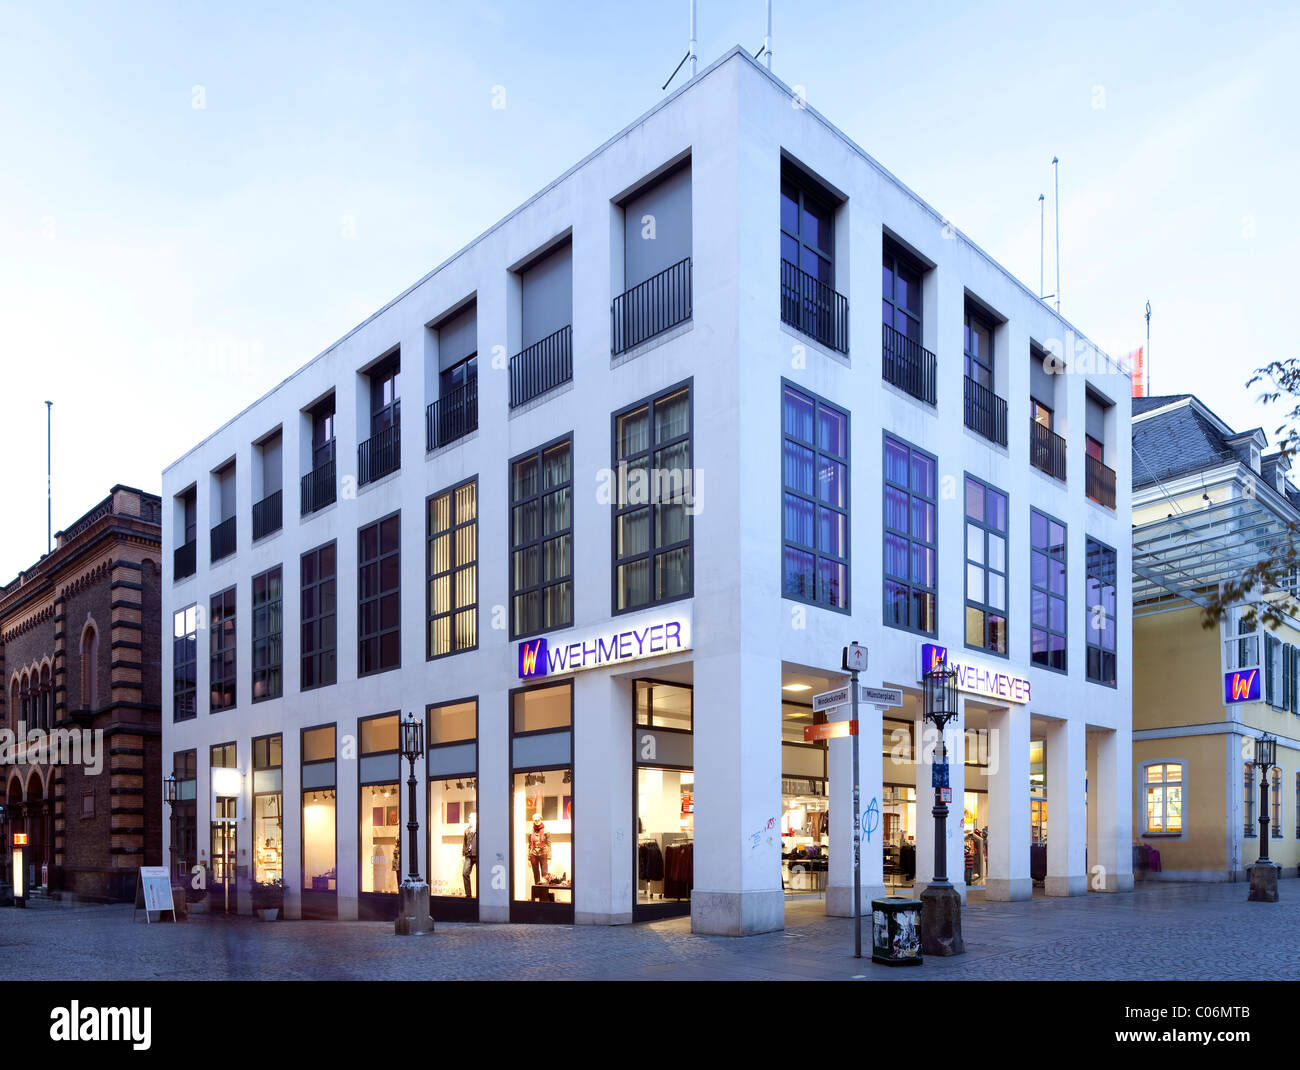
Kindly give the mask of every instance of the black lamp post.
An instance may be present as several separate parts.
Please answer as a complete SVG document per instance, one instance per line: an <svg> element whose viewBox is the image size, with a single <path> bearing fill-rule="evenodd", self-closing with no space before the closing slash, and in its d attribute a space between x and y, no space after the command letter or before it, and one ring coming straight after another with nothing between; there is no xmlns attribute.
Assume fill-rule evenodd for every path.
<svg viewBox="0 0 1300 1070"><path fill-rule="evenodd" d="M170 881L174 883L176 875L174 862L175 850L175 831L174 806L178 798L177 793L178 783L174 771L164 781L164 799L169 808L169 863Z"/></svg>
<svg viewBox="0 0 1300 1070"><path fill-rule="evenodd" d="M935 835L933 880L921 894L922 952L926 954L948 956L965 953L961 930L961 897L947 877L947 818L949 810L946 796L950 797L947 756L944 741L944 732L947 724L958 716L957 674L955 668L940 664L927 672L923 677L924 718L935 725L938 735L933 772Z"/></svg>
<svg viewBox="0 0 1300 1070"><path fill-rule="evenodd" d="M1250 889L1247 901L1275 902L1278 898L1278 868L1269 859L1269 774L1275 762L1276 738L1266 734L1256 741L1253 761L1260 783L1260 814L1258 819L1260 844L1259 858L1249 869Z"/></svg>
<svg viewBox="0 0 1300 1070"><path fill-rule="evenodd" d="M400 753L409 761L408 791L409 809L407 827L410 835L409 858L409 873L399 889L399 906L394 932L402 936L434 931L434 923L429 910L430 887L418 877L418 831L416 785L414 762L425 752L424 724L408 713L407 721L401 723Z"/></svg>

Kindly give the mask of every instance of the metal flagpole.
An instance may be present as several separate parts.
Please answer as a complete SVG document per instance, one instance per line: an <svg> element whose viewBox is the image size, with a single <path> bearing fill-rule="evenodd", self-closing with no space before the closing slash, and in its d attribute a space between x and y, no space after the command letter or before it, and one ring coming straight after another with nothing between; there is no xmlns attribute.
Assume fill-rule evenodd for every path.
<svg viewBox="0 0 1300 1070"><path fill-rule="evenodd" d="M1040 209L1040 288L1039 292L1040 300L1044 297L1044 240L1045 228L1044 203L1045 199L1043 194L1040 193L1039 199Z"/></svg>
<svg viewBox="0 0 1300 1070"><path fill-rule="evenodd" d="M47 412L47 553L52 552L52 478L51 473L52 469L51 452L51 421L52 401L46 400Z"/></svg>
<svg viewBox="0 0 1300 1070"><path fill-rule="evenodd" d="M1060 252L1059 237L1059 162L1058 157L1054 156L1052 162L1054 169L1054 176L1055 190L1054 194L1055 206L1055 229L1056 259L1056 284L1055 288L1056 310L1060 312L1060 284L1059 261Z"/></svg>
<svg viewBox="0 0 1300 1070"><path fill-rule="evenodd" d="M1150 333L1151 307L1149 299L1145 306L1146 334L1146 351L1145 355L1146 375L1146 393L1148 397L1151 394L1150 383Z"/></svg>

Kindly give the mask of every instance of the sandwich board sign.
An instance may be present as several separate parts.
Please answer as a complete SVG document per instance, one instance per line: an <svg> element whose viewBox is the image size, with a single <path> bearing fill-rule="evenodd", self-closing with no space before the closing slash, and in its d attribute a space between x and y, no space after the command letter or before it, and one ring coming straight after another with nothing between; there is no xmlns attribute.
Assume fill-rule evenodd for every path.
<svg viewBox="0 0 1300 1070"><path fill-rule="evenodd" d="M162 913L171 911L173 922L176 918L168 867L155 867L141 866L139 870L133 917L134 921L136 911L142 908L146 911L146 923L150 923L150 912Z"/></svg>

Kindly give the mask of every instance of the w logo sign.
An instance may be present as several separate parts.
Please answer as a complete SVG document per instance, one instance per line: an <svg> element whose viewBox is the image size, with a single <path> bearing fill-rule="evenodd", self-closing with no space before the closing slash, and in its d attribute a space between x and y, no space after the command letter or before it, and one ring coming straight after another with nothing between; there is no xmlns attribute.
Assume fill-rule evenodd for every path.
<svg viewBox="0 0 1300 1070"><path fill-rule="evenodd" d="M527 678L537 676L543 676L547 674L547 644L545 639L541 638L530 642L522 642L518 648L518 674L520 678Z"/></svg>
<svg viewBox="0 0 1300 1070"><path fill-rule="evenodd" d="M1258 701L1260 697L1260 685L1258 669L1245 672L1230 672L1225 674L1224 681L1224 703L1231 703L1251 701Z"/></svg>

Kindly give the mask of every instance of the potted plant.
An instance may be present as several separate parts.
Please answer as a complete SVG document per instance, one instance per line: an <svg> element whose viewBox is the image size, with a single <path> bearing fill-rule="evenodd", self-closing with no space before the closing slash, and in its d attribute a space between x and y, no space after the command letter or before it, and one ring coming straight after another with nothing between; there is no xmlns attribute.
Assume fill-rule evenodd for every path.
<svg viewBox="0 0 1300 1070"><path fill-rule="evenodd" d="M275 921L283 907L283 882L279 877L265 882L254 882L252 886L252 901L254 912L260 916L265 921Z"/></svg>

